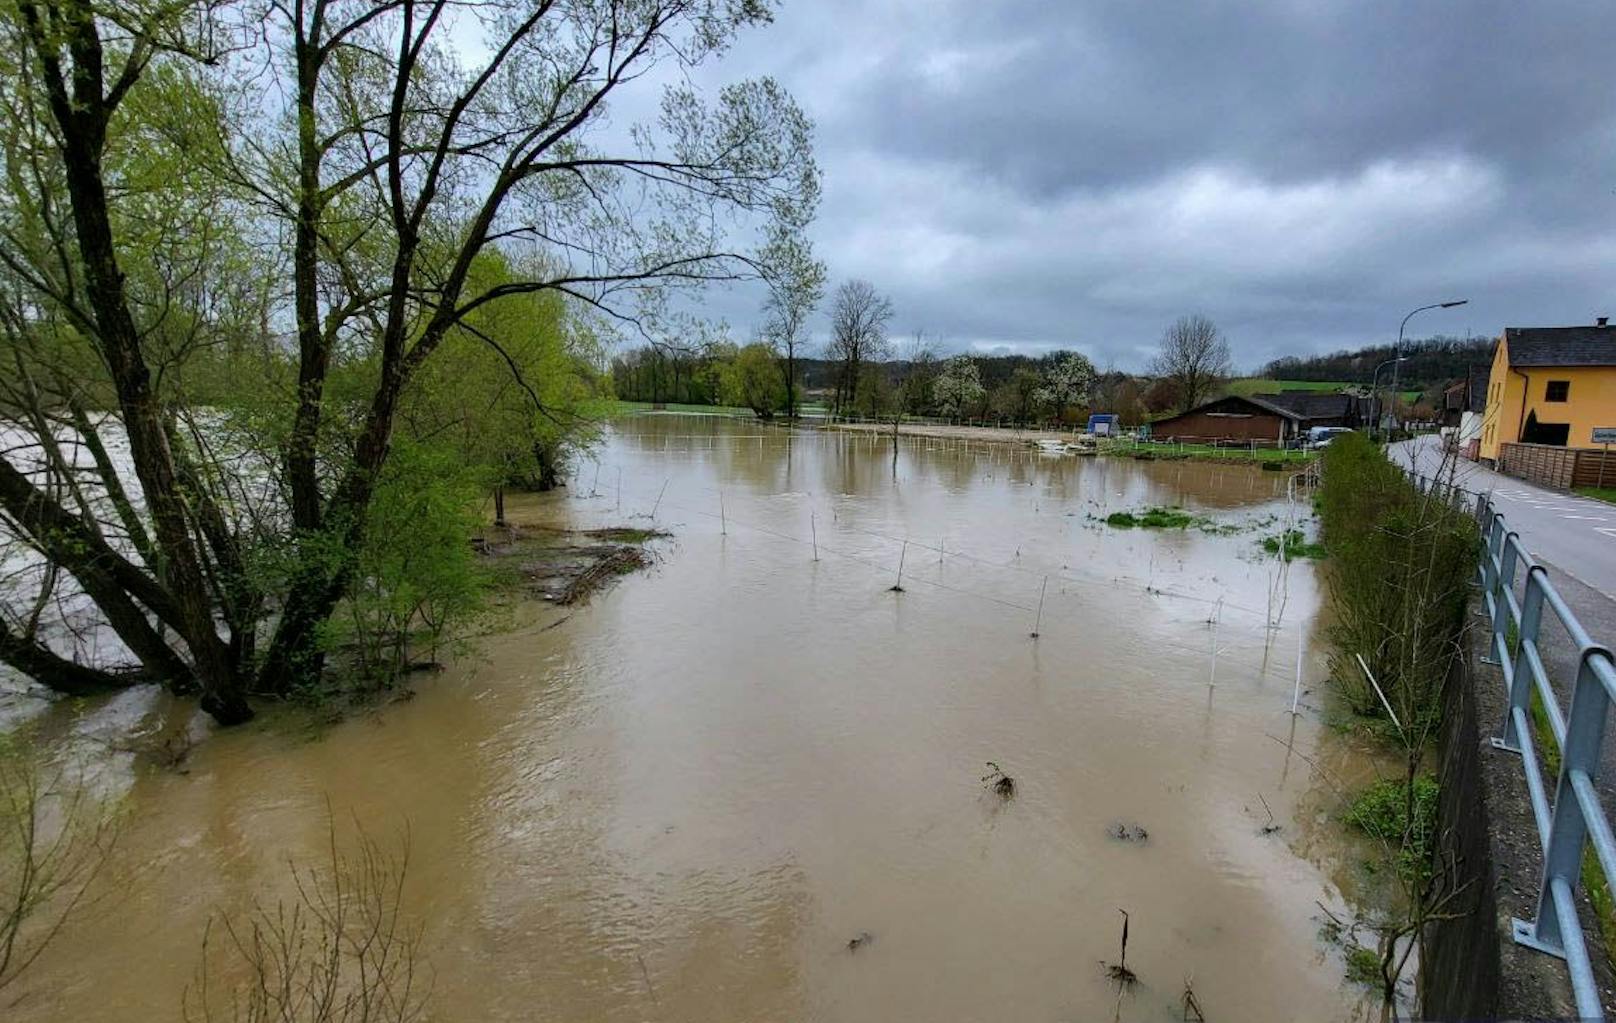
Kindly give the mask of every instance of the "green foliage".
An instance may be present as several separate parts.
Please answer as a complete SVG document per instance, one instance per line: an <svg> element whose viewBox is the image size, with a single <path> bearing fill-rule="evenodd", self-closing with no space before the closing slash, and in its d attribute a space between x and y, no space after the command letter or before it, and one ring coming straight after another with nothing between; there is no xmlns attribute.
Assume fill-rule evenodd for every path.
<svg viewBox="0 0 1616 1023"><path fill-rule="evenodd" d="M770 418L786 404L786 393L784 379L780 372L774 351L769 345L759 342L742 347L720 366L718 397L723 403L749 408L759 417Z"/></svg>
<svg viewBox="0 0 1616 1023"><path fill-rule="evenodd" d="M452 447L464 463L482 471L489 485L546 490L558 482L571 455L593 441L606 408L606 381L596 370L602 346L586 322L570 314L558 292L512 294L481 307L444 339L439 359L425 365L407 395L400 417L408 436L418 441ZM495 252L479 255L473 276L476 286L487 288L536 275L539 271L517 265Z"/></svg>
<svg viewBox="0 0 1616 1023"><path fill-rule="evenodd" d="M1418 877L1428 870L1434 851L1439 790L1435 778L1417 775L1412 782L1412 788L1402 779L1386 779L1376 782L1357 796L1344 815L1345 822L1385 845L1392 853L1400 872L1409 877Z"/></svg>
<svg viewBox="0 0 1616 1023"><path fill-rule="evenodd" d="M326 625L322 641L349 673L351 682L373 687L387 684L409 667L412 645L425 645L429 658L435 659L441 646L459 637L482 611L489 578L477 561L469 540L478 523L475 507L486 478L449 446L429 447L405 439L395 447L371 506L363 548L353 554L353 583L343 607Z"/></svg>
<svg viewBox="0 0 1616 1023"><path fill-rule="evenodd" d="M1345 954L1346 978L1351 982L1377 988L1382 985L1381 962L1380 956L1375 950L1360 946L1354 946Z"/></svg>
<svg viewBox="0 0 1616 1023"><path fill-rule="evenodd" d="M1431 495L1418 492L1374 444L1361 434L1342 434L1326 449L1318 506L1323 536L1335 566L1328 579L1334 613L1332 677L1352 713L1370 718L1385 715L1384 707L1356 660L1361 656L1395 708L1411 739L1424 737L1435 718L1439 693L1457 653L1479 540L1474 522L1439 486Z"/></svg>

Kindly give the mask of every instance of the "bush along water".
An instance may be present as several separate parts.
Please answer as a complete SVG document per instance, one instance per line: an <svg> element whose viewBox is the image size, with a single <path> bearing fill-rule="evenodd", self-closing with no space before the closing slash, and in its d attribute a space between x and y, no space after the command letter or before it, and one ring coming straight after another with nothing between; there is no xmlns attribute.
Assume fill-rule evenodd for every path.
<svg viewBox="0 0 1616 1023"><path fill-rule="evenodd" d="M1437 782L1424 770L1440 722L1442 689L1462 652L1469 591L1480 543L1475 521L1458 499L1452 460L1444 464L1429 489L1417 489L1381 449L1358 433L1338 437L1326 451L1316 503L1332 568L1326 576L1333 613L1331 679L1335 692L1351 716L1396 749L1401 765L1394 775L1357 794L1343 812L1344 822L1374 841L1389 869L1380 874L1396 886L1395 908L1363 921L1377 936L1380 993L1389 1006L1398 1001L1402 976L1426 924L1449 913L1469 883L1441 851L1436 820ZM1354 973L1364 975L1366 962L1353 963Z"/></svg>

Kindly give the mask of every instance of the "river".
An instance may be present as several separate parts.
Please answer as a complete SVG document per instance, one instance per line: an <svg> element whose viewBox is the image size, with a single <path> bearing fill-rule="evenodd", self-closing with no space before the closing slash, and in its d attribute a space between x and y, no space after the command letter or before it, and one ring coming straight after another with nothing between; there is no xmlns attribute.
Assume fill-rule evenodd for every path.
<svg viewBox="0 0 1616 1023"><path fill-rule="evenodd" d="M380 842L410 844L404 909L423 924L434 1019L585 1021L1179 1020L1186 978L1209 1020L1276 1021L1368 1018L1362 990L1344 981L1340 950L1319 938L1323 907L1348 916L1360 855L1335 822L1342 787L1369 777L1373 762L1322 723L1326 644L1317 633L1321 587L1311 564L1291 566L1279 628L1265 628L1275 567L1257 542L1286 511L1284 474L1245 467L1050 456L1017 447L934 440L878 437L777 429L723 418L646 415L618 421L566 492L512 500L514 520L563 526L654 525L669 532L650 571L625 577L580 608L525 607L436 676L415 679L416 695L321 727L289 709L199 743L180 771L133 767L127 754L103 754L123 790L127 819L95 905L76 916L15 995L8 1019L100 1021L176 1018L210 914L289 894L289 862L318 863L334 817L339 840L359 824ZM130 692L61 726L81 738L207 725L165 697ZM1183 505L1220 529L1115 529L1104 516L1149 505ZM1117 959L1123 909L1130 915L1128 962L1140 983L1120 993L1100 963ZM1008 801L983 786L991 760L1016 780ZM1300 715L1291 715L1300 634Z"/></svg>

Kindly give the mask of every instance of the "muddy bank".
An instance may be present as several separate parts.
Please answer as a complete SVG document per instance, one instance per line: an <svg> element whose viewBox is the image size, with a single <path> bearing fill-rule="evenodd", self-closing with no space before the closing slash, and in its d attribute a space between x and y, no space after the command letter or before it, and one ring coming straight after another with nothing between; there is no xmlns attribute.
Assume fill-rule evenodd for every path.
<svg viewBox="0 0 1616 1023"><path fill-rule="evenodd" d="M617 578L649 566L653 559L645 544L671 535L661 530L620 526L579 529L513 523L491 528L473 543L481 556L504 582L526 597L558 605L572 605L594 594Z"/></svg>

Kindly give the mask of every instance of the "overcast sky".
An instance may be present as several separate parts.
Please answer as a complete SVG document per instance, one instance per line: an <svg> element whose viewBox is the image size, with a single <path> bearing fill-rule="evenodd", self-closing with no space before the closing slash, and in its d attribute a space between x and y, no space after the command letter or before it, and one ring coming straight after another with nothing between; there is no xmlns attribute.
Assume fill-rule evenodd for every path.
<svg viewBox="0 0 1616 1023"><path fill-rule="evenodd" d="M1469 307L1420 314L1409 333L1496 334L1502 326L1584 323L1616 309L1616 7L1608 1L1535 3L1116 0L784 0L775 24L749 33L705 81L773 74L815 118L825 197L813 235L833 281L863 276L894 297L898 335L922 328L952 349L1038 351L1071 346L1120 369L1142 369L1164 327L1181 313L1204 312L1226 331L1241 369L1273 358L1391 339L1410 307L1450 298L1470 298ZM714 294L713 305L744 336L757 320L750 294Z"/></svg>

